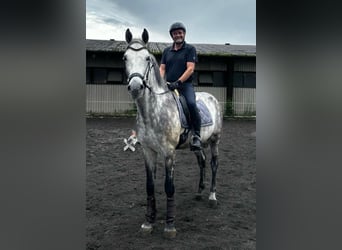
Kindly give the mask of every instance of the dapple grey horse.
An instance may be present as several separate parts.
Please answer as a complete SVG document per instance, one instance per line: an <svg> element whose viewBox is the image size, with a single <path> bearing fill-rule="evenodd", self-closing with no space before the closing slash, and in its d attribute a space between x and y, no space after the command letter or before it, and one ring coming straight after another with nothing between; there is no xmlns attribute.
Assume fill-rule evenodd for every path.
<svg viewBox="0 0 342 250"><path fill-rule="evenodd" d="M167 84L165 80L161 78L157 61L153 55L149 52L146 46L148 42L149 35L146 29L143 30L142 39L133 39L132 34L128 28L126 31L126 41L128 45L123 57L127 76L128 90L137 107L137 138L141 145L143 150L146 173L147 208L145 221L141 227L142 232L147 233L152 232L154 223L156 219L156 208L153 173L155 170L158 156L162 158L165 164L165 180L164 187L167 197L166 221L164 232L165 237L172 238L176 236L176 230L174 224L175 211L174 186L174 167L176 148L180 140L180 136L184 130L181 125L178 108L172 92L168 90ZM196 92L196 100L200 99L205 103L212 116L212 125L201 128L201 136L203 148L210 144L211 152L211 162L212 176L209 199L209 204L216 205L216 174L218 166L218 146L220 139L222 124L222 113L217 99L209 93L201 92ZM200 178L198 190L198 197L204 188L205 164L205 155L203 150L195 151L200 169ZM182 145L189 147L189 142L187 141Z"/></svg>

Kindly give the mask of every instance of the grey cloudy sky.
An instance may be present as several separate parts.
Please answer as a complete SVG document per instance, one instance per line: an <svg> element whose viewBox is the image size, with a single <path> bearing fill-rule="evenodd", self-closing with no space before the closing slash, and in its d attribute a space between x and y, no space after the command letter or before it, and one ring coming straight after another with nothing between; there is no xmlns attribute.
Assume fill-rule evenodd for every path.
<svg viewBox="0 0 342 250"><path fill-rule="evenodd" d="M149 31L150 41L159 42L172 42L168 32L169 27L174 21L182 21L187 28L186 41L190 43L201 43L220 44L227 43L243 45L256 45L256 0L174 0L170 1L156 0L86 0L86 38L107 40L111 39L120 40L125 40L124 32L129 27L135 37L140 37L144 27Z"/></svg>

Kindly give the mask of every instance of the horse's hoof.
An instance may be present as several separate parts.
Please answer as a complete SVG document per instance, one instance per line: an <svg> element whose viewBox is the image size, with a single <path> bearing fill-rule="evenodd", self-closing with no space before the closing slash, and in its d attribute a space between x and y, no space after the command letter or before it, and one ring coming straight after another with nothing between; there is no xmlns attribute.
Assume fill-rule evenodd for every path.
<svg viewBox="0 0 342 250"><path fill-rule="evenodd" d="M176 237L177 232L175 226L172 224L167 224L164 229L164 237L170 239L172 239Z"/></svg>
<svg viewBox="0 0 342 250"><path fill-rule="evenodd" d="M214 208L218 207L217 206L216 192L215 194L215 192L210 192L209 199L209 207Z"/></svg>
<svg viewBox="0 0 342 250"><path fill-rule="evenodd" d="M209 199L209 207L213 208L217 208L217 200Z"/></svg>
<svg viewBox="0 0 342 250"><path fill-rule="evenodd" d="M152 223L146 222L142 224L141 227L140 231L142 235L150 235L152 233L153 229L153 225L151 224Z"/></svg>

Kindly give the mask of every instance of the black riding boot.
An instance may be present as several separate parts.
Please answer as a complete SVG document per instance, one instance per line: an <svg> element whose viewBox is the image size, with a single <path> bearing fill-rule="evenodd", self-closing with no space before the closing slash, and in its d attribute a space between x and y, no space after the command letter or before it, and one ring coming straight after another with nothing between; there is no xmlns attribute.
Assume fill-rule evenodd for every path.
<svg viewBox="0 0 342 250"><path fill-rule="evenodd" d="M201 138L200 134L201 126L201 119L199 111L197 107L198 106L195 106L192 113L191 118L192 122L192 133L193 135L191 139L191 150L194 151L201 150Z"/></svg>
<svg viewBox="0 0 342 250"><path fill-rule="evenodd" d="M200 150L201 149L201 145L200 128L200 124L196 123L198 124L194 124L193 129L193 133L191 145L191 150L196 151L196 150Z"/></svg>
<svg viewBox="0 0 342 250"><path fill-rule="evenodd" d="M192 147L195 149L201 149L201 141L200 132L196 131L195 131L193 136L192 139Z"/></svg>

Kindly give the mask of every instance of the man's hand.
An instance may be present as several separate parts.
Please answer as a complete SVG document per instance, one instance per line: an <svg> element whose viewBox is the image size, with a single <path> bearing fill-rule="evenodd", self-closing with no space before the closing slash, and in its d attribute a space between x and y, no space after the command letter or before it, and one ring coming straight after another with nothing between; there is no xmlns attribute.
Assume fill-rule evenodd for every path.
<svg viewBox="0 0 342 250"><path fill-rule="evenodd" d="M181 80L177 80L177 81L169 83L168 84L168 88L172 91L180 87L178 86L182 83Z"/></svg>

